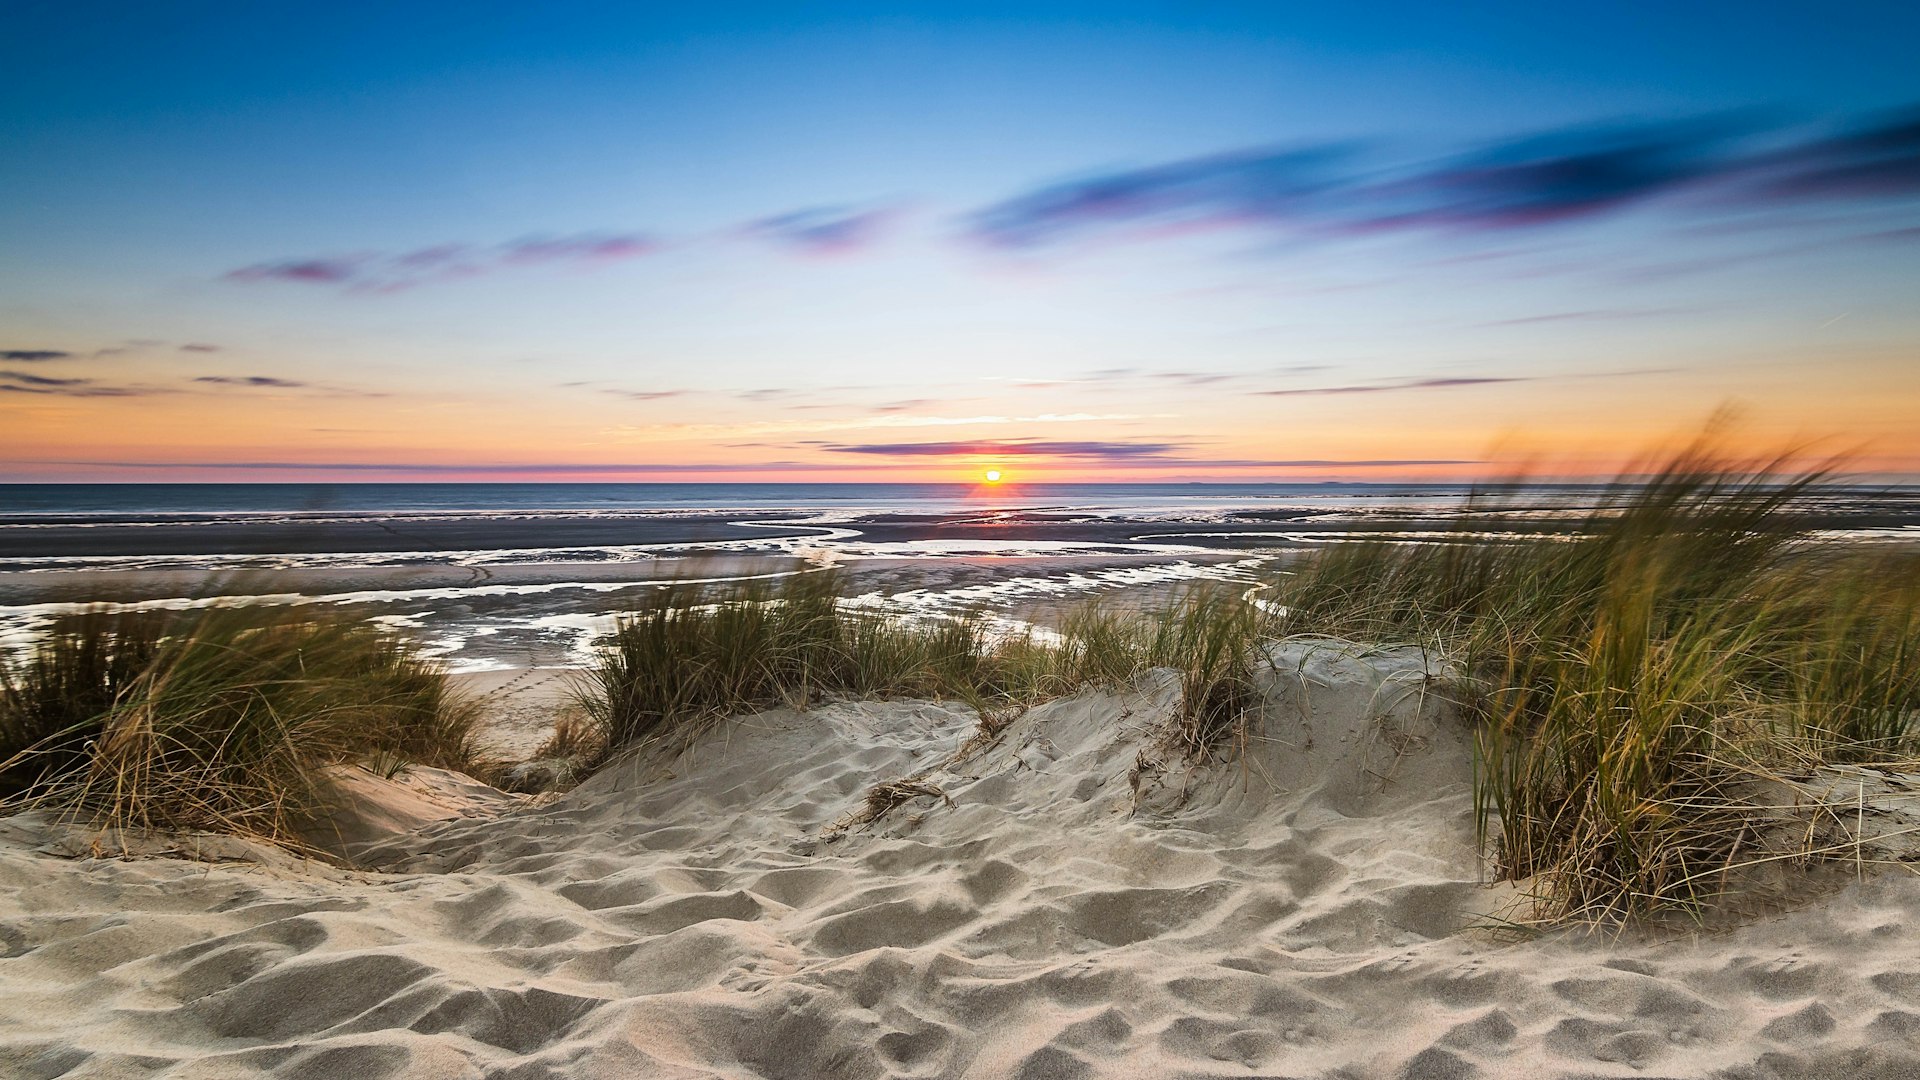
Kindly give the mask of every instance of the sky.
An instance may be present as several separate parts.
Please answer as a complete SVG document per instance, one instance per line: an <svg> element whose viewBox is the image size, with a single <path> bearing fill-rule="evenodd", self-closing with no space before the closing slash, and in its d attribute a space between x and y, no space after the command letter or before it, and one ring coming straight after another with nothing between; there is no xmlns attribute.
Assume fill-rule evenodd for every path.
<svg viewBox="0 0 1920 1080"><path fill-rule="evenodd" d="M87 4L14 2L0 9L0 39L13 43L0 98L0 481L609 480L970 481L995 468L1011 481L1341 481L1475 478L1522 461L1598 476L1721 415L1738 452L1810 447L1868 475L1920 479L1920 5L1908 3L1232 4Z"/></svg>

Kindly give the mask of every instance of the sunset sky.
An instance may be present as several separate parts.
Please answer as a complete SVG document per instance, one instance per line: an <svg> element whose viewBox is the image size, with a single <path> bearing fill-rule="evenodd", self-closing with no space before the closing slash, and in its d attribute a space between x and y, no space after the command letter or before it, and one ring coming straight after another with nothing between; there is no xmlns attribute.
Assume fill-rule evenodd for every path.
<svg viewBox="0 0 1920 1080"><path fill-rule="evenodd" d="M623 5L465 4L396 15L384 5L23 3L0 10L8 57L0 110L0 480L967 480L998 467L1012 480L1343 480L1481 476L1495 459L1538 454L1609 471L1624 454L1734 406L1747 444L1825 439L1871 474L1920 474L1920 4Z"/></svg>

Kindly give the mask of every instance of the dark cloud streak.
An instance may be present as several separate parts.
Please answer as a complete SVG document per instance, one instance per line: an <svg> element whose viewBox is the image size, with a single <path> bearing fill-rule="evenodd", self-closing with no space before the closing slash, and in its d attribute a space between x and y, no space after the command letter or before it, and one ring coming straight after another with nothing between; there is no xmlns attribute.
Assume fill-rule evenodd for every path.
<svg viewBox="0 0 1920 1080"><path fill-rule="evenodd" d="M643 391L607 388L602 390L603 393L637 401L651 401L662 400L680 397L686 395L689 391L679 390Z"/></svg>
<svg viewBox="0 0 1920 1080"><path fill-rule="evenodd" d="M852 253L870 247L883 235L896 213L889 209L859 209L848 207L820 207L800 210L751 222L742 230L749 236L770 241L800 253L812 255L835 255Z"/></svg>
<svg viewBox="0 0 1920 1080"><path fill-rule="evenodd" d="M95 461L55 461L47 464L82 467L140 469L195 469L233 471L287 470L292 471L388 472L392 473L465 475L482 474L545 475L568 474L699 473L858 471L884 471L894 466L831 464L785 461L742 463L583 463L438 464L395 462L319 462L273 461L227 462Z"/></svg>
<svg viewBox="0 0 1920 1080"><path fill-rule="evenodd" d="M29 386L48 387L71 387L84 385L92 381L84 378L56 378L23 372L7 371L0 371L0 380L6 380Z"/></svg>
<svg viewBox="0 0 1920 1080"><path fill-rule="evenodd" d="M1744 115L1675 122L1575 127L1464 152L1422 165L1389 169L1363 161L1357 144L1291 149L1253 149L1097 175L1033 190L976 211L964 220L970 236L993 247L1024 250L1115 232L1149 236L1172 229L1235 227L1319 235L1361 234L1406 229L1501 230L1532 228L1596 216L1692 190L1712 187L1730 199L1751 204L1780 204L1817 199L1877 199L1920 195L1920 110L1909 110L1839 134L1778 133Z"/></svg>
<svg viewBox="0 0 1920 1080"><path fill-rule="evenodd" d="M1185 446L1178 443L1137 443L1129 442L1020 440L1016 441L970 441L906 443L836 444L825 447L830 452L887 456L976 456L1009 457L1041 456L1114 459L1162 456Z"/></svg>
<svg viewBox="0 0 1920 1080"><path fill-rule="evenodd" d="M343 286L359 292L394 292L443 281L474 277L508 269L548 265L599 266L652 254L660 248L659 242L649 235L627 232L595 232L554 237L534 236L489 246L446 244L396 253L371 252L340 256L299 258L266 262L238 269L224 275L225 280L246 283L269 282Z"/></svg>
<svg viewBox="0 0 1920 1080"><path fill-rule="evenodd" d="M1257 395L1272 397L1349 395L1515 383L1534 381L1531 377L1448 377L1407 380L1389 383L1357 384L1326 387L1256 391Z"/></svg>
<svg viewBox="0 0 1920 1080"><path fill-rule="evenodd" d="M194 378L195 383L256 388L266 388L289 389L309 387L308 383L274 377L256 376L202 376Z"/></svg>

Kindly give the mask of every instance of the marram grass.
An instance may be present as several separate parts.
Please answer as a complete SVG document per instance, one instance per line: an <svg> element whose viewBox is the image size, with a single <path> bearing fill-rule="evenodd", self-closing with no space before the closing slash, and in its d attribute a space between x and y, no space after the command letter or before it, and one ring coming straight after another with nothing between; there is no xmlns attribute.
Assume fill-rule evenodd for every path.
<svg viewBox="0 0 1920 1080"><path fill-rule="evenodd" d="M12 804L57 807L105 826L222 830L300 847L298 824L320 808L323 767L364 759L471 768L474 710L451 696L441 671L404 641L359 623L257 608L215 607L187 612L85 615L53 630L26 658L0 667L0 793Z"/></svg>
<svg viewBox="0 0 1920 1080"><path fill-rule="evenodd" d="M1305 563L1277 589L1286 631L1419 640L1456 659L1468 677L1472 710L1478 717L1476 797L1480 826L1502 878L1530 880L1546 916L1615 919L1703 905L1752 851L1763 814L1754 801L1754 778L1829 761L1895 760L1912 756L1920 710L1920 557L1872 554L1815 541L1796 508L1825 484L1823 471L1786 472L1775 462L1731 463L1697 446L1639 478L1614 485L1566 540L1417 546L1374 542L1341 546Z"/></svg>
<svg viewBox="0 0 1920 1080"><path fill-rule="evenodd" d="M1148 668L1171 667L1181 671L1185 704L1170 743L1196 758L1214 752L1243 727L1253 700L1251 663L1259 637L1259 612L1229 593L1200 589L1157 612L1130 615L1090 606L1069 615L1056 640L991 635L978 619L902 620L847 604L831 573L793 576L777 591L760 586L718 591L664 590L646 607L623 620L591 671L581 700L612 748L657 740L682 746L725 717L782 705L800 707L828 695L944 698L968 701L981 710L984 724L1025 704L1089 687L1122 683Z"/></svg>

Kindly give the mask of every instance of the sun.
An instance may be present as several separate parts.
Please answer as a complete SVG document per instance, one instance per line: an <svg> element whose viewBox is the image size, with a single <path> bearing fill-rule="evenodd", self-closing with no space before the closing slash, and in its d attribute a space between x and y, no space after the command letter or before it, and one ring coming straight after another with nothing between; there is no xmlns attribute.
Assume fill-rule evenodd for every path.
<svg viewBox="0 0 1920 1080"><path fill-rule="evenodd" d="M994 469L985 470L984 477L984 481L988 484L996 484L1000 482L1002 478L1002 474L1000 470Z"/></svg>

